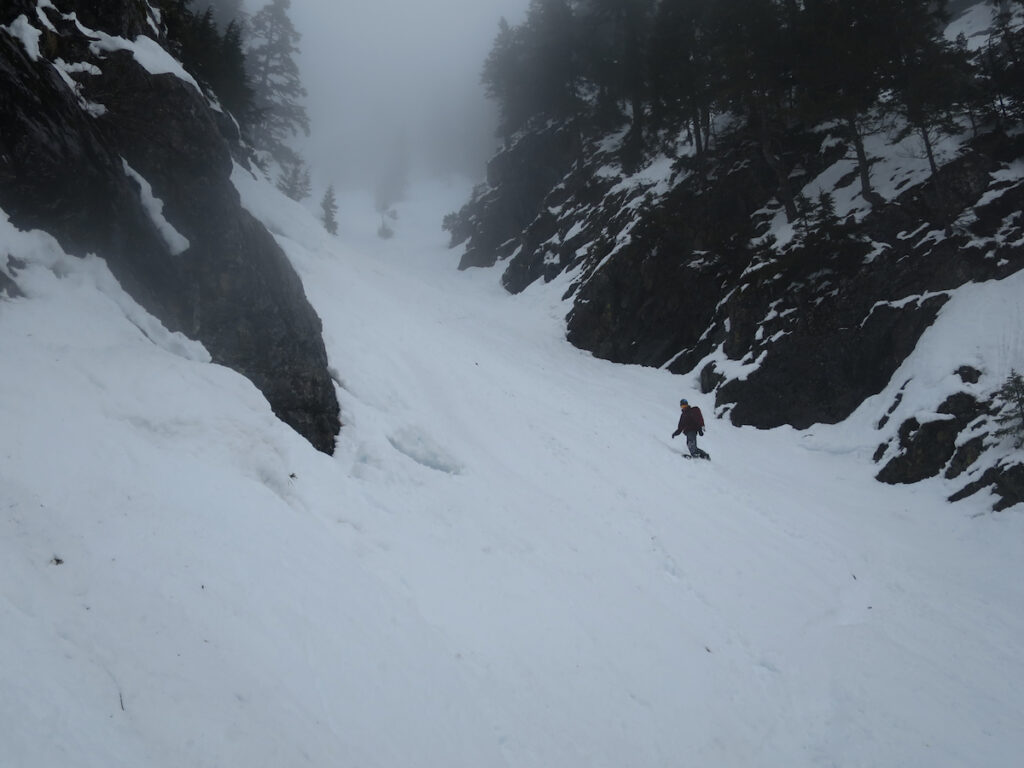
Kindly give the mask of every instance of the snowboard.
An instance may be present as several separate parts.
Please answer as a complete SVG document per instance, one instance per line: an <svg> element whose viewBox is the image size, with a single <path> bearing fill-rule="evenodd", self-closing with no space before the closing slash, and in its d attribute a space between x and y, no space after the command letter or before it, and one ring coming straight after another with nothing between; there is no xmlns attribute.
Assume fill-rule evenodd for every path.
<svg viewBox="0 0 1024 768"><path fill-rule="evenodd" d="M663 443L666 445L674 452L686 459L699 458L690 455L690 454L677 449L676 446L672 445L665 441L658 441ZM710 456L709 454L704 457L698 457L703 458L706 460L710 460ZM681 446L685 452L686 448L685 445Z"/></svg>

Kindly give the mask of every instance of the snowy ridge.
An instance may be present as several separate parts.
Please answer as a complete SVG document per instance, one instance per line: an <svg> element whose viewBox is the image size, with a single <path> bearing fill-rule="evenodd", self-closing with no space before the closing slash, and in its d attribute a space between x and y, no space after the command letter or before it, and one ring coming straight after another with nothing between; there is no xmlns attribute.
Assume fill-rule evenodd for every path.
<svg viewBox="0 0 1024 768"><path fill-rule="evenodd" d="M83 34L96 40L90 47L95 56L103 53L119 51L128 51L145 70L153 75L170 74L193 86L202 94L202 90L193 77L186 72L180 63L169 54L152 38L142 35L131 41L101 32L87 29L77 23Z"/></svg>
<svg viewBox="0 0 1024 768"><path fill-rule="evenodd" d="M192 86L202 95L203 91L198 83L184 68L181 63L170 54L152 37L141 35L132 40L88 28L78 18L76 13L63 13L49 0L37 0L35 16L39 26L34 25L26 15L22 14L9 25L0 25L0 29L19 40L31 59L35 61L45 57L40 48L40 41L44 30L55 34L59 34L53 23L47 15L48 10L71 23L87 41L91 54L100 60L107 54L120 51L128 51L140 66L152 75L169 74ZM50 62L71 90L76 93L83 109L93 116L102 116L106 110L105 106L87 101L81 96L81 88L72 75L81 74L97 75L101 72L95 65L85 62L66 62L59 58ZM158 12L147 4L147 20L156 37L160 35L152 16ZM215 100L204 95L204 99L214 108L219 110Z"/></svg>

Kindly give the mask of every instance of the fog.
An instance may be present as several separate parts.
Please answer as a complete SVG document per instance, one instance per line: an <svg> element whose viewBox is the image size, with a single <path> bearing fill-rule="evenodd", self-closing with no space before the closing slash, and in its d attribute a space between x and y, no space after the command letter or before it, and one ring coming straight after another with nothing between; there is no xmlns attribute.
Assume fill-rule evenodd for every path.
<svg viewBox="0 0 1024 768"><path fill-rule="evenodd" d="M292 0L291 19L302 36L299 64L308 94L307 107L312 123L312 135L298 143L312 168L315 186L372 186L395 160L406 155L414 171L482 177L484 164L496 145L494 110L480 84L480 72L503 16L515 25L523 20L529 0L375 0L355 4L338 0ZM262 7L260 0L248 0L249 9Z"/></svg>

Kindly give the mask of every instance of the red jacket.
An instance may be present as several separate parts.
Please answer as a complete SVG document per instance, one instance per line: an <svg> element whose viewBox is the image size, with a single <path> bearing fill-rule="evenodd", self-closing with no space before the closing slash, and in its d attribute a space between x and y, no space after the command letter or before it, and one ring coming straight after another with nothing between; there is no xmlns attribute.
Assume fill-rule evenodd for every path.
<svg viewBox="0 0 1024 768"><path fill-rule="evenodd" d="M702 414L699 407L693 406L683 408L679 421L677 430L672 434L673 438L681 433L695 432L704 428L704 422Z"/></svg>

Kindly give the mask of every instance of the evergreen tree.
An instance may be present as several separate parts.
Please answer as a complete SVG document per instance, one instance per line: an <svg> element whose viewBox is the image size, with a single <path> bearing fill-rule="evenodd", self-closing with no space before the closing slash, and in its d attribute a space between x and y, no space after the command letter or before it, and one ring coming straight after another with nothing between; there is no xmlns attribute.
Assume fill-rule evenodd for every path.
<svg viewBox="0 0 1024 768"><path fill-rule="evenodd" d="M173 53L180 54L182 39L186 32L186 26L193 16L192 12L189 7L193 0L156 0L155 4L160 13L161 22L166 29Z"/></svg>
<svg viewBox="0 0 1024 768"><path fill-rule="evenodd" d="M208 7L199 15L190 8L194 0L161 0L159 6L173 51L180 59L187 70L206 88L212 91L224 106L244 123L249 115L252 94L248 84L239 25L229 24L223 34L219 32L212 9Z"/></svg>
<svg viewBox="0 0 1024 768"><path fill-rule="evenodd" d="M891 89L893 107L907 126L897 135L901 139L913 131L920 136L933 176L938 170L934 151L933 130L952 130L951 114L956 101L956 89L950 84L957 82L963 69L955 48L945 41L942 34L947 17L945 0L891 0L886 17L886 36L883 41L887 48L883 74L887 76L885 84Z"/></svg>
<svg viewBox="0 0 1024 768"><path fill-rule="evenodd" d="M839 242L845 236L842 225L837 215L834 196L826 190L821 189L815 201L802 194L797 195L796 202L800 218L796 224L794 244L813 249L827 249L834 253Z"/></svg>
<svg viewBox="0 0 1024 768"><path fill-rule="evenodd" d="M630 105L631 128L626 143L628 155L635 155L642 146L645 123L645 107L648 101L647 89L649 80L647 72L649 44L655 7L655 0L576 0L576 15L578 19L581 41L581 69L597 88L599 113L618 115L621 101Z"/></svg>
<svg viewBox="0 0 1024 768"><path fill-rule="evenodd" d="M651 94L653 117L659 124L665 121L682 118L688 125L696 156L703 154L709 140L711 109L714 99L714 63L711 56L713 41L710 20L710 5L713 0L662 0L657 10L650 45Z"/></svg>
<svg viewBox="0 0 1024 768"><path fill-rule="evenodd" d="M231 20L226 27L220 46L220 69L216 79L215 89L223 104L245 124L251 119L253 96L246 70L246 59L243 46L243 22Z"/></svg>
<svg viewBox="0 0 1024 768"><path fill-rule="evenodd" d="M791 223L800 217L789 179L791 169L786 165L781 152L782 141L791 129L796 117L794 106L794 71L796 64L796 5L776 0L732 0L713 4L713 23L715 27L716 53L721 69L721 78L718 96L722 107L744 117L777 181L777 195Z"/></svg>
<svg viewBox="0 0 1024 768"><path fill-rule="evenodd" d="M248 16L244 10L243 5L243 0L204 0L211 10L215 21L219 29L226 30L229 25L233 23L243 28L247 22Z"/></svg>
<svg viewBox="0 0 1024 768"><path fill-rule="evenodd" d="M559 117L569 114L575 105L575 90L577 77L575 28L573 13L567 0L531 0L524 29L524 42L527 52L528 77L532 80L532 90L533 111L550 116Z"/></svg>
<svg viewBox="0 0 1024 768"><path fill-rule="evenodd" d="M499 22L499 31L484 65L481 78L488 96L498 101L500 113L499 134L509 137L536 116L563 117L571 114L576 104L575 90L577 77L573 15L567 0L532 0L523 26L512 28L504 18Z"/></svg>
<svg viewBox="0 0 1024 768"><path fill-rule="evenodd" d="M326 230L329 234L336 235L338 231L338 226L336 216L338 209L333 185L329 185L321 201L321 220Z"/></svg>
<svg viewBox="0 0 1024 768"><path fill-rule="evenodd" d="M996 418L996 422L1002 426L993 434L999 436L1014 436L1014 447L1018 449L1024 446L1024 377L1013 368L1010 374L1005 382L995 394L996 399L1003 403L1003 410Z"/></svg>
<svg viewBox="0 0 1024 768"><path fill-rule="evenodd" d="M883 205L884 201L873 188L870 179L870 164L864 145L865 127L869 113L878 100L883 84L884 51L879 43L886 37L886 12L892 0L806 0L799 22L797 49L803 54L799 57L798 74L802 114L813 123L837 118L844 126L856 159L862 196L873 205Z"/></svg>
<svg viewBox="0 0 1024 768"><path fill-rule="evenodd" d="M504 17L499 20L499 29L483 67L480 77L487 96L497 102L499 113L498 133L507 139L527 122L531 111L524 94L527 90L526 65L526 52L521 28L511 26Z"/></svg>
<svg viewBox="0 0 1024 768"><path fill-rule="evenodd" d="M969 117L974 137L978 136L981 126L981 122L990 120L994 112L992 108L994 101L993 94L986 91L983 81L983 66L982 56L970 52L966 36L960 32L954 43L957 60L963 68L958 74L958 101L960 109Z"/></svg>
<svg viewBox="0 0 1024 768"><path fill-rule="evenodd" d="M311 183L309 171L303 162L295 156L290 156L283 165L283 169L278 178L276 185L278 189L290 198L296 201L302 201L311 194Z"/></svg>
<svg viewBox="0 0 1024 768"><path fill-rule="evenodd" d="M980 115L986 96L965 56L966 46L955 47L943 39L946 0L532 0L526 23L516 28L503 19L480 78L501 111L500 132L507 137L539 116L563 118L584 115L603 128L618 124L627 113L632 121L622 157L626 166L640 155L648 116L656 129L687 127L697 156L707 148L713 113L728 113L741 120L777 180L777 196L791 222L799 218L786 149L791 134L803 126L835 123L843 129L856 162L862 197L875 205L885 202L873 188L865 138L882 129L883 119L921 137L931 168L936 171L933 135L952 126L952 116L963 110ZM985 56L985 76L989 102L999 102L1005 119L1017 119L1024 110L1024 33L1010 25L1004 12L1005 39ZM1016 12L1024 0L992 0L998 7Z"/></svg>
<svg viewBox="0 0 1024 768"><path fill-rule="evenodd" d="M1020 120L1024 115L1024 28L1013 24L1013 9L1008 0L991 0L996 7L996 34L981 57L985 90L995 107L992 111L997 122L1001 124ZM1024 5L1024 0L1017 0L1018 4Z"/></svg>
<svg viewBox="0 0 1024 768"><path fill-rule="evenodd" d="M250 25L247 58L253 92L254 114L252 129L254 146L268 152L282 165L294 164L294 153L287 148L287 141L300 131L309 135L309 118L301 101L306 95L295 59L300 38L288 15L291 0L273 0L253 17Z"/></svg>

